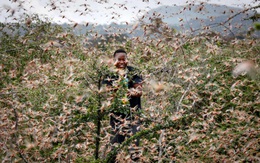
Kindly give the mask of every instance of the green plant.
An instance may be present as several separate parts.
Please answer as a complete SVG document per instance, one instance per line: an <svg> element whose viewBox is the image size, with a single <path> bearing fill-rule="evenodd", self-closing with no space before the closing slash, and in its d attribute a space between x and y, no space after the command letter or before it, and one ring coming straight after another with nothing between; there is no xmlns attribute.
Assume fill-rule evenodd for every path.
<svg viewBox="0 0 260 163"><path fill-rule="evenodd" d="M147 38L140 40L129 38L123 43L113 40L107 44L103 43L98 46L86 46L85 37L77 36L57 25L53 26L50 22L39 20L38 16L28 17L21 21L31 23L1 24L1 28L10 28L12 34L1 31L0 64L0 82L1 132L0 143L2 147L0 151L0 159L4 162L63 162L67 161L78 162L107 162L116 154L119 161L124 162L130 160L130 154L128 149L136 138L140 138L142 144L139 148L142 162L168 162L172 161L181 162L207 162L211 161L220 162L224 160L230 162L256 162L259 156L259 86L257 73L253 77L249 74L241 75L236 78L232 77L232 70L239 63L245 60L253 60L255 65L259 65L259 40L252 38L244 40L232 40L228 42L219 38L213 38L204 35L192 37L180 34L175 37L168 37L164 32L159 39ZM142 122L141 131L112 150L110 143L110 137L109 112L115 108L121 108L120 111L125 111L124 107L128 107L126 96L127 89L123 79L119 80L117 92L109 92L102 84L105 75L116 73L110 68L114 66L110 59L114 50L120 46L131 52L129 59L133 65L138 67L144 79L142 102L142 110L139 115ZM22 33L16 28L23 28Z"/></svg>

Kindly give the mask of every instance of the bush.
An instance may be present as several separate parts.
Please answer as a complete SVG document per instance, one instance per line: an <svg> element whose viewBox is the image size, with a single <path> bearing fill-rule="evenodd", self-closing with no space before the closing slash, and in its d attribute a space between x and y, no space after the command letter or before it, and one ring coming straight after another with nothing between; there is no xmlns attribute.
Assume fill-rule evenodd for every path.
<svg viewBox="0 0 260 163"><path fill-rule="evenodd" d="M135 138L140 137L142 142L140 148L142 162L163 161L167 162L172 161L180 162L195 161L201 162L216 161L254 161L258 160L259 142L259 85L256 71L255 77L244 75L236 78L232 78L232 69L240 62L244 60L254 60L255 65L259 65L259 40L234 40L227 42L221 40L209 42L205 37L178 36L188 42L183 45L178 37L165 41L138 40L130 39L124 44L115 41L105 45L93 47L86 47L82 38L49 23L40 21L36 16L30 25L23 27L23 34L16 30L12 35L2 32L1 37L0 59L1 83L0 101L1 111L1 144L0 157L3 162L15 161L36 162L54 162L71 160L75 162L97 162L108 161L113 155L117 154L118 159L123 162L129 159L128 147ZM111 72L109 58L112 57L112 52L120 46L130 51L129 59L133 65L139 68L145 80L142 99L142 111L141 116L142 124L141 131L113 150L109 147L109 137L110 129L108 117L111 102L101 84L104 75ZM18 24L1 24L5 29L11 25L14 29L22 26Z"/></svg>

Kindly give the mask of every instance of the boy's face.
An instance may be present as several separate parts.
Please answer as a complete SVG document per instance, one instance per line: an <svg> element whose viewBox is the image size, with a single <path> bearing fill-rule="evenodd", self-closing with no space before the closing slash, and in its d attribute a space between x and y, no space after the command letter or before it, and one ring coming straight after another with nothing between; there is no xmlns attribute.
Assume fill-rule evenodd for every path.
<svg viewBox="0 0 260 163"><path fill-rule="evenodd" d="M125 53L116 53L114 60L115 58L115 66L119 69L125 69L127 65L128 61L127 62L127 57Z"/></svg>

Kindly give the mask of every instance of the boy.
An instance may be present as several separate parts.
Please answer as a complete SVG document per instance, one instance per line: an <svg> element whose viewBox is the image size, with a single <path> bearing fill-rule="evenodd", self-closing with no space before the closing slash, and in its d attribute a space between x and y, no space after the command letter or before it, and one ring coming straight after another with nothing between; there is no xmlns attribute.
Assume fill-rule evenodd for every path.
<svg viewBox="0 0 260 163"><path fill-rule="evenodd" d="M118 143L120 144L124 141L127 134L134 134L138 131L139 121L134 118L132 111L133 110L139 111L141 108L142 84L142 79L137 72L135 68L128 66L127 55L126 51L122 49L119 49L114 52L114 58L117 74L112 75L108 76L102 83L105 84L113 90L115 100L116 98L123 99L115 101L111 111L110 122L113 131L112 132L113 137L111 139L111 144ZM138 146L140 141L138 139L135 144ZM125 124L130 121L130 125L131 126ZM128 129L131 132L124 132ZM127 100L129 101L124 101L124 96ZM132 123L135 119L136 123Z"/></svg>

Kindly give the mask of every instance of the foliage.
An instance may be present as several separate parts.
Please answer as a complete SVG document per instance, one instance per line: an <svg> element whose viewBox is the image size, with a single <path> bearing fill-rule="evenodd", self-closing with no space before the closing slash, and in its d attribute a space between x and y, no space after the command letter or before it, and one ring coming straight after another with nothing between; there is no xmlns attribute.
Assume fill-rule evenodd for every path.
<svg viewBox="0 0 260 163"><path fill-rule="evenodd" d="M17 29L7 34L3 29L1 33L0 64L0 74L1 138L0 159L4 162L63 162L67 161L78 162L106 162L115 154L120 162L130 161L130 154L128 148L133 147L132 142L135 138L141 137L141 144L138 149L142 162L188 162L192 161L199 162L224 162L259 162L259 110L260 106L259 85L259 40L251 39L226 41L218 37L198 36L192 37L178 33L169 39L162 34L158 39L148 37L144 39L130 38L124 43L111 39L109 43L98 46L88 46L88 41L84 39L47 22L41 21L36 17L30 18L32 22L23 27L19 24L1 24L2 28L14 29L23 28L23 35ZM125 89L120 82L118 95L112 95L102 84L103 76L114 72L113 67L112 54L119 46L128 50L130 63L139 69L145 80L143 88L141 120L142 122L141 131L114 149L109 144L110 133L109 118L109 112L114 105L125 104ZM231 75L233 68L239 63L248 60L252 60L255 66L255 72L242 74L235 78ZM171 30L171 35L175 34Z"/></svg>
<svg viewBox="0 0 260 163"><path fill-rule="evenodd" d="M256 30L260 30L260 24L259 23L255 23L255 28Z"/></svg>

